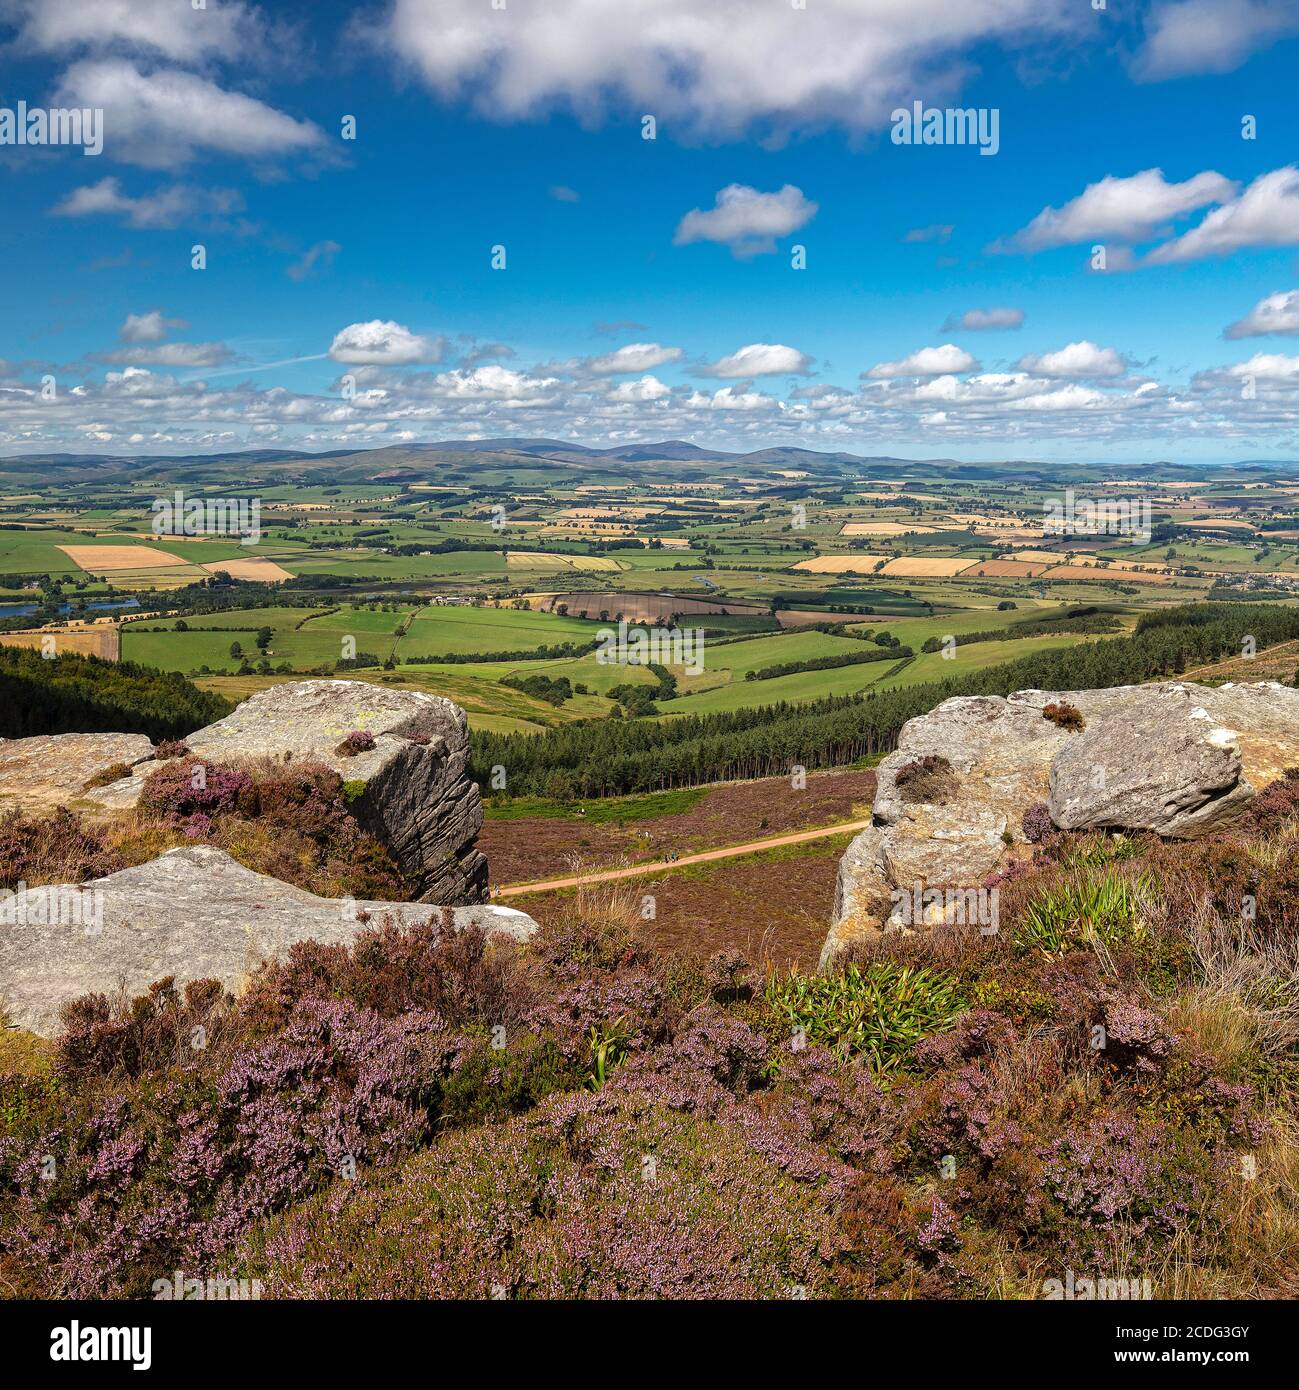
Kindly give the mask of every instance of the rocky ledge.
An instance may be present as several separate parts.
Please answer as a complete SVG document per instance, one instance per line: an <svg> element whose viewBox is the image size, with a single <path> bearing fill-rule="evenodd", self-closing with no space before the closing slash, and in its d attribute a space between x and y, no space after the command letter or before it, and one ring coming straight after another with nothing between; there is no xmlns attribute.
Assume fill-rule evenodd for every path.
<svg viewBox="0 0 1299 1390"><path fill-rule="evenodd" d="M359 823L383 842L416 888L419 900L443 905L481 902L487 898L488 861L474 846L484 818L478 786L468 779L469 738L465 712L447 699L409 690L394 690L359 681L321 679L278 684L253 695L225 718L188 735L184 741L193 754L216 763L259 758L318 762L331 768L348 783L349 804ZM84 793L84 801L111 811L135 806L147 775L161 764L147 757L134 763L129 777Z"/></svg>
<svg viewBox="0 0 1299 1390"><path fill-rule="evenodd" d="M825 970L855 941L902 924L892 914L897 894L932 888L978 888L1010 858L1025 856L1024 811L1042 802L1056 828L1150 831L1173 839L1212 834L1241 815L1257 790L1299 763L1299 690L1269 682L1206 687L1184 681L1073 692L1020 691L1007 697L957 697L903 726L897 749L879 765L872 824L852 841L840 864L833 923L820 959Z"/></svg>
<svg viewBox="0 0 1299 1390"><path fill-rule="evenodd" d="M431 922L441 930L482 929L490 939L528 940L537 929L534 919L515 909L479 904L450 908L421 903L326 899L244 867L223 851L205 845L172 849L148 863L87 882L28 889L0 900L0 994L11 1023L47 1037L56 1034L61 1007L88 992L128 998L144 993L151 983L171 975L178 984L211 977L237 993L261 961L282 955L294 942L308 940L349 945L361 931L389 920L404 927Z"/></svg>

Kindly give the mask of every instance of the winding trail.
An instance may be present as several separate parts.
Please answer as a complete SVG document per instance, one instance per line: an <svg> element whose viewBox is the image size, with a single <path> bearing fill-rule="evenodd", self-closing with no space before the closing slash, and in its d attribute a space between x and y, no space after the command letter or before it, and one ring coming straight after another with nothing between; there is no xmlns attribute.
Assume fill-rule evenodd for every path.
<svg viewBox="0 0 1299 1390"><path fill-rule="evenodd" d="M598 882L610 881L667 872L694 864L751 854L787 845L805 842L866 828L872 822L867 818L804 831L785 834L762 840L682 856L674 860L663 860L569 877L529 883L511 885L493 889L491 897L495 900L527 894L561 890Z"/></svg>

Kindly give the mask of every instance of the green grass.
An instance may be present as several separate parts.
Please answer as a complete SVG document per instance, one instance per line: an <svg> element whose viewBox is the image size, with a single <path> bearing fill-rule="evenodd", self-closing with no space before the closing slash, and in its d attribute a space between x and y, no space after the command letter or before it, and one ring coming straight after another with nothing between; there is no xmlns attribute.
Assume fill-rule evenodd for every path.
<svg viewBox="0 0 1299 1390"><path fill-rule="evenodd" d="M1141 935L1141 902L1154 887L1148 875L1130 879L1110 870L1098 875L1082 874L1059 885L1043 890L1027 904L1012 938L1018 949L1037 949L1048 955L1060 955L1098 943L1108 948Z"/></svg>
<svg viewBox="0 0 1299 1390"><path fill-rule="evenodd" d="M852 963L840 974L811 976L793 970L786 976L771 975L767 983L766 1002L807 1045L823 1045L844 1061L862 1061L880 1076L895 1073L906 1068L916 1044L929 1036L947 1030L966 1006L958 982L943 972L879 962L862 969Z"/></svg>

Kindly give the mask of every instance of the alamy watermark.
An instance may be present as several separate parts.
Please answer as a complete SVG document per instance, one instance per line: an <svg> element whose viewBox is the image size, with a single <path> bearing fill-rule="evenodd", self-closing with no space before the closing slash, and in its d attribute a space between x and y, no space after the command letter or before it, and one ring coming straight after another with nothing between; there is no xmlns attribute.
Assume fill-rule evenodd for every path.
<svg viewBox="0 0 1299 1390"><path fill-rule="evenodd" d="M917 99L910 108L897 108L891 114L891 140L896 145L977 145L982 156L996 155L999 150L999 108L927 108Z"/></svg>
<svg viewBox="0 0 1299 1390"><path fill-rule="evenodd" d="M59 885L40 887L29 890L25 882L19 880L16 889L0 888L0 926L27 927L78 927L87 935L100 935L103 929L104 897L102 890L69 885Z"/></svg>
<svg viewBox="0 0 1299 1390"><path fill-rule="evenodd" d="M1048 1301L1148 1301L1153 1299L1153 1290L1149 1277L1133 1278L1125 1277L1111 1278L1076 1274L1067 1268L1064 1280L1050 1279L1043 1281L1043 1298Z"/></svg>
<svg viewBox="0 0 1299 1390"><path fill-rule="evenodd" d="M1149 498L1108 497L1100 500L1076 497L1072 488L1067 488L1062 499L1048 498L1044 499L1044 533L1048 535L1114 535L1131 537L1134 544L1149 544L1151 537L1151 506Z"/></svg>
<svg viewBox="0 0 1299 1390"><path fill-rule="evenodd" d="M181 489L177 489L171 498L157 497L151 505L153 534L157 536L179 535L190 536L237 536L243 545L256 545L261 537L260 518L261 498L210 498L186 497Z"/></svg>
<svg viewBox="0 0 1299 1390"><path fill-rule="evenodd" d="M239 1279L223 1276L193 1277L177 1269L171 1277L156 1279L151 1286L154 1301L243 1301L260 1300L264 1286L259 1279Z"/></svg>
<svg viewBox="0 0 1299 1390"><path fill-rule="evenodd" d="M601 664L682 666L689 675L699 675L703 672L705 636L703 628L650 628L630 625L623 619L616 628L603 627L597 633L596 661Z"/></svg>
<svg viewBox="0 0 1299 1390"><path fill-rule="evenodd" d="M103 150L104 112L102 108L29 108L26 102L20 100L15 107L0 107L0 145L21 146L81 146L84 156L98 156Z"/></svg>
<svg viewBox="0 0 1299 1390"><path fill-rule="evenodd" d="M982 935L994 935L999 927L999 889L950 887L942 888L927 888L918 883L911 886L895 888L891 892L892 909L887 923L893 927L921 927L939 925L978 926Z"/></svg>

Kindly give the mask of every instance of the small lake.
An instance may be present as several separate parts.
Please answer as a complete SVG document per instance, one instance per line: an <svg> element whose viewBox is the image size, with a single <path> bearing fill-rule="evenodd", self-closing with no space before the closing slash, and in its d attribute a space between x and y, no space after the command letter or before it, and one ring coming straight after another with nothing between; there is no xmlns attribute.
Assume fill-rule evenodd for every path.
<svg viewBox="0 0 1299 1390"><path fill-rule="evenodd" d="M96 612L140 608L139 598L131 597L118 600L98 600L89 602L84 606L87 612ZM39 611L39 605L32 603L24 604L0 603L0 619L28 616ZM58 607L59 614L66 615L74 611L74 605L66 603Z"/></svg>

